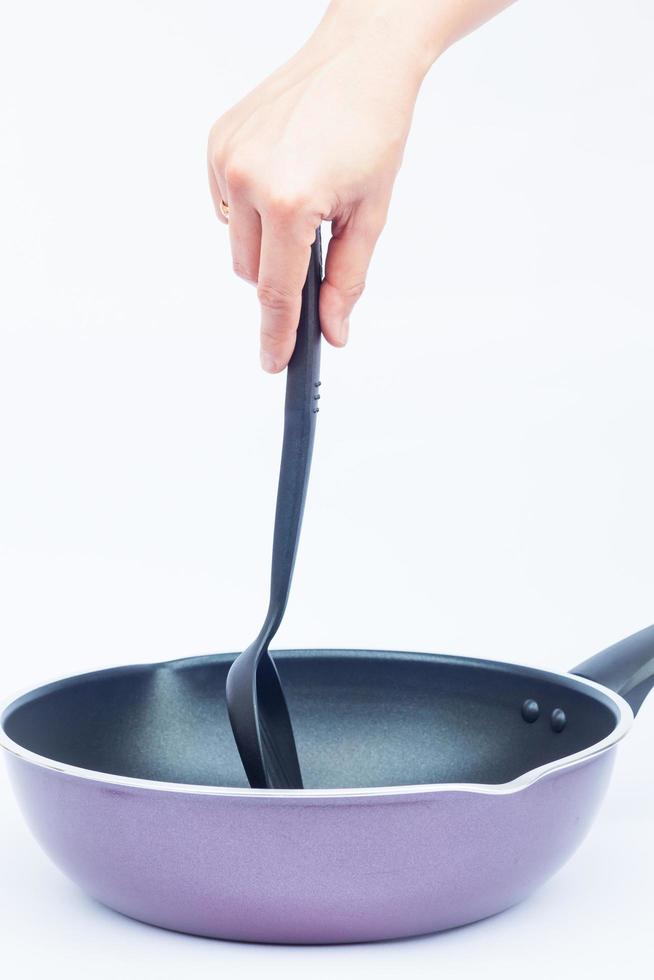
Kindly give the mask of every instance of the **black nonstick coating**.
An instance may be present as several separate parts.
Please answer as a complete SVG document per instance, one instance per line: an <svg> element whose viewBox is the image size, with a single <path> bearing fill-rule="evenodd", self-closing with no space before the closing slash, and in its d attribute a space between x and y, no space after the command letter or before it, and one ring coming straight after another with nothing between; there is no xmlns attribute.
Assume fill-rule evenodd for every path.
<svg viewBox="0 0 654 980"><path fill-rule="evenodd" d="M360 787L436 783L503 783L541 765L587 748L610 734L617 723L618 711L609 697L572 677L491 662L427 654L321 650L275 652L275 656L292 715L306 788ZM235 654L191 658L164 664L117 668L74 677L40 688L16 702L5 719L4 730L18 745L48 758L90 770L157 781L242 787L247 785L227 717L224 680Z"/></svg>

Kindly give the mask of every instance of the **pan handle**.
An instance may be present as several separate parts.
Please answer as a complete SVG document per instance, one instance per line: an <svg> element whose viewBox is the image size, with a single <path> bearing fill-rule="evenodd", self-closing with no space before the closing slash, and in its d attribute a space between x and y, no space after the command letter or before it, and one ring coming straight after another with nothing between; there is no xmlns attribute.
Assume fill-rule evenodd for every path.
<svg viewBox="0 0 654 980"><path fill-rule="evenodd" d="M573 668L570 673L578 675L597 682L621 695L630 705L635 715L654 685L654 625L644 629L609 647Z"/></svg>

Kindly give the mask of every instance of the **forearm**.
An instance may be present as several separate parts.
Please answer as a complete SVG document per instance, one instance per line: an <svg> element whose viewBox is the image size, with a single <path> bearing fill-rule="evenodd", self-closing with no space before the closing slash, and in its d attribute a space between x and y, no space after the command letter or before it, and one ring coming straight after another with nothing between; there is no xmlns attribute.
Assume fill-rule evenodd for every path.
<svg viewBox="0 0 654 980"><path fill-rule="evenodd" d="M413 59L417 71L421 76L425 74L439 55L455 42L481 25L512 4L516 0L331 0L322 21L312 38L323 48L341 45L344 35L350 37L377 35L382 46L393 46L400 58Z"/></svg>

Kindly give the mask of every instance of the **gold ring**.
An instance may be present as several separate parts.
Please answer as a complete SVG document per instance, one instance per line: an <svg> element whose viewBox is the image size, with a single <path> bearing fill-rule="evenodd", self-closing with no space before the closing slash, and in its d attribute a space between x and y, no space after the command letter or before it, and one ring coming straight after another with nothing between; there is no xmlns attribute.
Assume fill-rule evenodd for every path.
<svg viewBox="0 0 654 980"><path fill-rule="evenodd" d="M219 207L222 215L227 222L229 219L229 207L228 203L221 199Z"/></svg>

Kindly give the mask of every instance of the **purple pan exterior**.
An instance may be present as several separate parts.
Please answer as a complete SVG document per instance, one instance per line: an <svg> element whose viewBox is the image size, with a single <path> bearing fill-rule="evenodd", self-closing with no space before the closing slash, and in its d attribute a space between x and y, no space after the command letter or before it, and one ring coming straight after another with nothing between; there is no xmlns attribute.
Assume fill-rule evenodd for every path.
<svg viewBox="0 0 654 980"><path fill-rule="evenodd" d="M479 920L520 902L562 866L584 838L608 784L617 740L615 732L606 746L502 786L434 786L386 790L294 791L220 790L125 780L62 769L7 752L11 776L21 806L36 839L59 868L95 899L131 917L161 927L211 937L262 942L309 944L371 941L428 933ZM628 729L632 711L615 695L624 712L620 728Z"/></svg>

